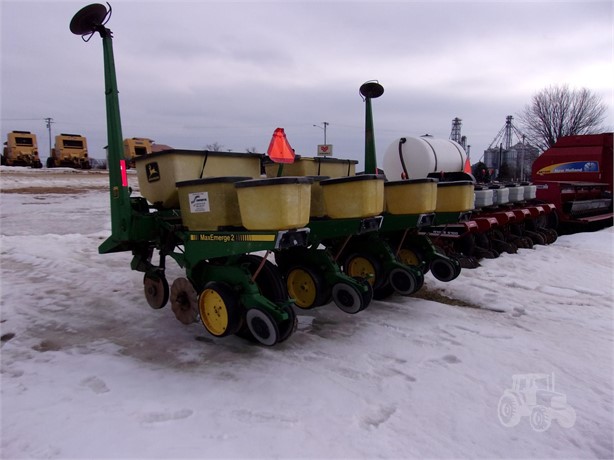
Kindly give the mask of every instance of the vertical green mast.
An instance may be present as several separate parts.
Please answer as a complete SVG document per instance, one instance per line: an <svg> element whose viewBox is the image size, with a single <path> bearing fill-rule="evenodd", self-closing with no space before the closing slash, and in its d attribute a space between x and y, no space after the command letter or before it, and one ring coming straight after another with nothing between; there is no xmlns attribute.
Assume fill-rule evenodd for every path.
<svg viewBox="0 0 614 460"><path fill-rule="evenodd" d="M128 240L131 221L131 212L130 199L126 173L126 165L123 153L123 140L118 93L113 52L111 30L100 31L103 41L105 81L106 112L107 122L109 184L111 189L111 199L112 239L117 243Z"/></svg>
<svg viewBox="0 0 614 460"><path fill-rule="evenodd" d="M365 98L366 108L365 131L365 173L372 174L376 174L377 168L375 142L372 113L371 98Z"/></svg>
<svg viewBox="0 0 614 460"><path fill-rule="evenodd" d="M366 106L365 125L365 173L370 174L377 174L377 166L375 142L372 111L371 99L379 97L383 94L385 88L375 81L370 81L363 84L360 88L360 93L365 99Z"/></svg>
<svg viewBox="0 0 614 460"><path fill-rule="evenodd" d="M110 202L112 226L112 234L99 248L99 253L104 253L125 250L129 240L132 215L125 160L123 156L123 139L120 114L118 93L112 43L112 31L104 27L111 14L111 6L107 3L109 10L102 4L92 4L85 7L75 14L70 24L70 29L74 34L79 35L87 42L97 31L102 38L103 44L105 83L108 149L108 162L110 193Z"/></svg>

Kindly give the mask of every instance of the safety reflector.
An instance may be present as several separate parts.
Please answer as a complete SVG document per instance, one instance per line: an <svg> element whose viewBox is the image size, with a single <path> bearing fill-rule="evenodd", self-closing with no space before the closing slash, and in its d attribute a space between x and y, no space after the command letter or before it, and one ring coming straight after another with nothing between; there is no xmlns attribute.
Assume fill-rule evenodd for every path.
<svg viewBox="0 0 614 460"><path fill-rule="evenodd" d="M125 160L120 160L120 166L122 185L124 187L128 187L127 172Z"/></svg>
<svg viewBox="0 0 614 460"><path fill-rule="evenodd" d="M287 139L283 128L276 128L273 134L267 153L271 160L277 163L293 163L295 155L294 151L291 147Z"/></svg>

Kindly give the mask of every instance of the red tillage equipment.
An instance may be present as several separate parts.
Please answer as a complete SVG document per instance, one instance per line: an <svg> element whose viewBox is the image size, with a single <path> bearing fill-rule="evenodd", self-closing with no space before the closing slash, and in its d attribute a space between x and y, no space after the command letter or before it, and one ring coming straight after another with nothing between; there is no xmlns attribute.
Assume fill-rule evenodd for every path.
<svg viewBox="0 0 614 460"><path fill-rule="evenodd" d="M556 206L558 219L562 225L567 227L581 225L586 226L590 224L612 225L613 141L613 133L601 133L603 134L570 136L560 138L554 145L535 160L532 170L533 183L537 185L537 198L542 201L552 203Z"/></svg>

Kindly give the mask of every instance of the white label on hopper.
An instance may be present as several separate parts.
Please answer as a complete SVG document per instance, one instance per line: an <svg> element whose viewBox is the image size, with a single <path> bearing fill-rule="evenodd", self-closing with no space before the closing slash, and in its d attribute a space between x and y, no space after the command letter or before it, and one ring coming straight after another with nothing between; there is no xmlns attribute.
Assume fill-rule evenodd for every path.
<svg viewBox="0 0 614 460"><path fill-rule="evenodd" d="M202 213L210 211L208 192L196 192L192 193L189 193L188 197L190 206L191 213Z"/></svg>

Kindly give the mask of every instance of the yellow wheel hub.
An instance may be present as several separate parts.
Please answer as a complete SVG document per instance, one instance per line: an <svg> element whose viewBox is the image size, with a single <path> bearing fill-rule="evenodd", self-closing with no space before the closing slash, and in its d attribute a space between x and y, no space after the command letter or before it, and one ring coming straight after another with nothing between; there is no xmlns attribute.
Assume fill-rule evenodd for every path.
<svg viewBox="0 0 614 460"><path fill-rule="evenodd" d="M310 274L306 271L300 268L295 268L288 273L287 282L288 293L291 298L295 299L295 304L299 307L305 309L312 307L316 299L317 293L317 288L316 283Z"/></svg>
<svg viewBox="0 0 614 460"><path fill-rule="evenodd" d="M358 256L351 259L347 264L347 274L352 277L357 277L365 279L373 286L375 279L375 268L371 262L366 258Z"/></svg>
<svg viewBox="0 0 614 460"><path fill-rule="evenodd" d="M217 291L213 289L205 289L201 294L199 301L199 312L203 323L209 332L215 336L221 336L227 329L229 321L227 308L223 299Z"/></svg>
<svg viewBox="0 0 614 460"><path fill-rule="evenodd" d="M406 264L404 265L418 266L421 262L415 252L410 249L404 248L399 251L399 257L402 263Z"/></svg>

